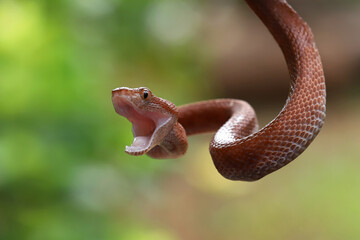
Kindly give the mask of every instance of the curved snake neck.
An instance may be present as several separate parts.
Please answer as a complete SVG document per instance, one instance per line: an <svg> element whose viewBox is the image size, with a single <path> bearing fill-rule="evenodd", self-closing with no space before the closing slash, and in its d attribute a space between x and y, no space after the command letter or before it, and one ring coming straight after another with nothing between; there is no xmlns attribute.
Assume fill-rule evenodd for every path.
<svg viewBox="0 0 360 240"><path fill-rule="evenodd" d="M326 99L325 79L320 57L314 41L313 35L309 27L297 13L289 6L285 0L245 0L266 26L273 36L284 54L290 75L290 92L285 105L276 118L259 131L255 113L251 106L244 101L232 99L219 99L194 103L176 108L171 102L154 96L149 89L145 89L149 96L145 98L143 92L145 88L134 89L122 88L113 90L113 104L118 113L128 118L133 123L134 143L136 151L126 151L133 155L147 154L152 157L159 158L173 158L181 156L186 152L187 146L186 135L217 131L210 143L209 149L214 163L220 174L229 179L236 180L252 181L257 180L289 163L304 151L318 134L324 122L325 117ZM134 142L137 138L142 140Z"/></svg>

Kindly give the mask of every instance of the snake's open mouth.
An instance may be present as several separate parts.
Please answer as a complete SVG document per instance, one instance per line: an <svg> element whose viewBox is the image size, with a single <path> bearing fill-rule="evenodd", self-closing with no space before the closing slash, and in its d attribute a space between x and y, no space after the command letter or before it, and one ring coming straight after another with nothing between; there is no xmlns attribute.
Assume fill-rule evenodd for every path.
<svg viewBox="0 0 360 240"><path fill-rule="evenodd" d="M155 112L150 112L142 110L135 106L132 102L128 100L126 96L118 95L114 94L113 97L113 104L116 112L120 115L128 119L132 124L132 130L134 138L133 142L130 146L126 146L125 152L132 155L140 155L144 154L150 150L155 146L158 145L160 140L155 137L160 128L170 121L171 117L167 115L161 113Z"/></svg>

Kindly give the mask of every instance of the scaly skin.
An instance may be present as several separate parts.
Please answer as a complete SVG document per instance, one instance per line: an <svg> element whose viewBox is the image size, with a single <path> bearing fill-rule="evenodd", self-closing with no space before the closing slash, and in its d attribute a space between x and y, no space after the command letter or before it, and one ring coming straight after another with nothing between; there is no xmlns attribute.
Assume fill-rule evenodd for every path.
<svg viewBox="0 0 360 240"><path fill-rule="evenodd" d="M137 132L133 130L135 138L141 139L140 143L146 142L142 148L136 142L133 148L127 148L127 153L134 155L147 154L152 157L159 158L172 158L181 156L186 152L187 146L186 135L217 131L210 143L210 153L217 170L226 178L233 180L255 181L291 162L305 150L318 134L324 122L326 105L326 96L325 81L320 56L316 47L311 30L298 14L283 0L245 0L263 22L269 30L279 45L285 57L290 75L290 92L284 107L275 119L258 131L256 115L251 106L244 101L232 99L220 99L194 103L177 108L169 101L156 97L147 89L151 96L144 98L144 88L134 89L122 88L113 90L113 103L117 112L131 120ZM121 107L130 108L136 109L136 114L125 114ZM161 125L158 118L167 119L166 124ZM133 120L142 116L142 120ZM137 137L142 135L147 137Z"/></svg>

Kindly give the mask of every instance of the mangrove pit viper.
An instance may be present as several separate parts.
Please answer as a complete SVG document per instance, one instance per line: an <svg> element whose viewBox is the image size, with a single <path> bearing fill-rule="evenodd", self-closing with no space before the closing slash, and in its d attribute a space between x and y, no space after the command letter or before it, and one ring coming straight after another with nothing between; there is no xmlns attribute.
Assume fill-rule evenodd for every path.
<svg viewBox="0 0 360 240"><path fill-rule="evenodd" d="M140 155L145 154L154 158L176 158L182 156L187 151L187 136L207 132L216 132L210 143L210 153L216 168L223 177L233 180L255 181L289 163L302 153L309 145L319 132L324 122L326 103L326 93L325 82L321 60L310 28L285 0L245 0L266 26L273 36L284 54L290 75L290 92L283 108L276 118L258 131L258 123L254 110L247 102L235 99L220 99L198 102L178 107L169 101L155 96L148 88L117 88L112 91L112 102L117 113L127 118L133 125L132 129L134 137L132 145L126 147L126 153L133 155Z"/></svg>

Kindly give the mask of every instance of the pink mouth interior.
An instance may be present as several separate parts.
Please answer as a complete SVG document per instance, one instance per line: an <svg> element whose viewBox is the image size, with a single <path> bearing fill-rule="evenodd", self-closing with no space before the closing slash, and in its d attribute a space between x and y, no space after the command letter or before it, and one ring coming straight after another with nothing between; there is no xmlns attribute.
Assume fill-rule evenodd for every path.
<svg viewBox="0 0 360 240"><path fill-rule="evenodd" d="M126 117L132 124L132 129L134 137L133 143L129 146L126 146L126 152L133 155L141 155L150 150L152 140L155 132L160 127L170 118L163 114L159 113L142 111L138 109L130 102L126 98L120 97L116 97L115 102L113 98L113 102L116 112L120 115Z"/></svg>

